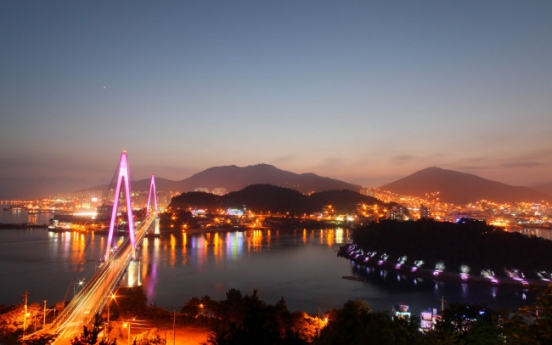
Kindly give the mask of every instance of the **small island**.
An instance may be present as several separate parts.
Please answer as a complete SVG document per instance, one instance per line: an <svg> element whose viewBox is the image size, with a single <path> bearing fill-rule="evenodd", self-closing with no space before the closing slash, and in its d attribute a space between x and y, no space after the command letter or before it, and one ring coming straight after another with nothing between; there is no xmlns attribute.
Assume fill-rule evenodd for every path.
<svg viewBox="0 0 552 345"><path fill-rule="evenodd" d="M428 218L415 221L400 222L389 220L374 222L353 231L353 243L340 248L338 255L354 261L358 264L373 267L379 266L387 270L396 270L402 273L419 276L431 276L439 280L488 282L496 284L503 283L530 285L548 285L552 280L552 263L549 259L549 255L552 251L552 241L537 237L507 232L500 228L488 225L483 221L463 219L457 223L438 222Z"/></svg>

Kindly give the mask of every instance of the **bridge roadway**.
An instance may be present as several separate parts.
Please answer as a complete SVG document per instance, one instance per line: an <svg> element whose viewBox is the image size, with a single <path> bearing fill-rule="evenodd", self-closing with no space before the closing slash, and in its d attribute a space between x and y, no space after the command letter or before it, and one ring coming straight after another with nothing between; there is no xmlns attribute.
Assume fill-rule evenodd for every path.
<svg viewBox="0 0 552 345"><path fill-rule="evenodd" d="M59 345L71 344L71 340L83 332L83 327L91 324L94 320L95 314L101 313L106 303L122 277L128 265L132 258L132 247L129 236L121 245L99 269L67 306L51 325L44 330L45 333L57 335L54 344ZM156 217L151 215L140 224L135 231L135 240L137 244L142 240L147 231L154 221Z"/></svg>

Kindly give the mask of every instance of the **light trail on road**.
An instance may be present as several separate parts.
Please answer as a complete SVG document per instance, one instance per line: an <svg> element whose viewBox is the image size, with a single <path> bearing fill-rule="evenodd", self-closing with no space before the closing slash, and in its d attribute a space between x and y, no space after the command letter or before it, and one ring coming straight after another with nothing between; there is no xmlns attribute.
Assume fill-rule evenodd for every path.
<svg viewBox="0 0 552 345"><path fill-rule="evenodd" d="M49 327L35 334L35 335L46 334L55 334L56 338L53 344L60 345L67 345L71 344L71 340L83 332L83 327L93 324L95 315L101 313L107 301L123 276L128 265L132 259L133 248L130 240L128 237L106 262L104 262L100 268L75 297L71 301ZM147 231L157 217L152 215L146 218L135 231L136 244L140 243Z"/></svg>

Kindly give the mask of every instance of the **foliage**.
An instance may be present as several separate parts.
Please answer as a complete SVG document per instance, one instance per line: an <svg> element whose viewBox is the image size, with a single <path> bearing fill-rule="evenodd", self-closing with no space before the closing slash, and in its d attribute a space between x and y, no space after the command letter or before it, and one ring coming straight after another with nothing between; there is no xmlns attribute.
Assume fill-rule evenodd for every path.
<svg viewBox="0 0 552 345"><path fill-rule="evenodd" d="M442 314L434 329L423 333L419 331L419 319L414 316L410 319L392 318L385 312L373 312L365 301L359 300L346 302L341 308L330 311L327 315L329 320L326 327L316 318L301 312L290 313L283 297L273 305L260 300L256 290L250 295L243 295L239 289L228 289L225 300L215 301L208 296L190 299L181 309L181 313L187 313L193 318L207 318L212 320L212 333L209 337L209 343L213 345L250 344L300 345L310 343L317 345L334 344L386 344L425 345L510 344L514 345L531 344L552 344L552 284L537 299L535 305L521 308L513 311L496 313L488 309L483 305L460 303L449 304ZM98 344L103 345L115 345L117 341L106 338L99 339L103 324L100 315L96 315L92 328L85 327L82 334L71 341L72 345ZM163 345L165 342L155 329L135 337L135 345ZM51 343L52 336L47 336L26 342L29 344L40 345ZM2 342L8 344L15 343L15 336L13 339L3 338ZM163 315L172 317L172 313L165 311ZM153 306L148 309L156 310L161 309Z"/></svg>
<svg viewBox="0 0 552 345"><path fill-rule="evenodd" d="M209 343L215 345L225 345L238 344L242 345L253 344L302 344L304 343L293 330L292 323L293 319L292 315L287 308L286 302L282 299L274 305L270 305L259 299L256 289L251 295L242 296L240 290L232 289L227 292L227 298L219 303L219 307L215 315L222 320L213 328L213 332L209 337Z"/></svg>
<svg viewBox="0 0 552 345"><path fill-rule="evenodd" d="M528 237L518 233L509 233L480 221L472 220L465 220L460 223L439 222L429 219L423 219L416 221L399 222L389 220L385 220L354 230L353 235L353 241L365 251L375 251L379 253L387 253L392 259L404 256L413 261L423 259L426 263L424 267L434 267L437 262L444 261L447 270L458 272L462 264L471 267L471 272L477 274L484 269L492 269L497 276L505 275L504 268L516 268L529 275L538 270L552 270L552 261L548 260L548 253L552 252L552 241L535 237Z"/></svg>
<svg viewBox="0 0 552 345"><path fill-rule="evenodd" d="M504 343L501 327L496 314L489 310L484 306L475 304L471 305L464 303L452 303L444 310L441 318L437 323L434 330L430 331L427 335L427 339L429 343L440 344L493 344Z"/></svg>
<svg viewBox="0 0 552 345"><path fill-rule="evenodd" d="M55 336L50 334L43 334L45 335L40 335L39 337L31 339L26 340L25 343L27 345L46 345L51 343L55 338Z"/></svg>
<svg viewBox="0 0 552 345"><path fill-rule="evenodd" d="M192 317L197 317L199 313L201 301L198 297L193 297L183 305L180 311L181 314Z"/></svg>
<svg viewBox="0 0 552 345"><path fill-rule="evenodd" d="M151 304L147 309L146 315L147 319L152 320L165 320L172 319L173 317L173 312L166 309L158 306L154 304Z"/></svg>
<svg viewBox="0 0 552 345"><path fill-rule="evenodd" d="M545 290L537 299L534 305L520 308L510 317L504 321L504 333L508 343L517 345L520 344L552 344L552 283Z"/></svg>
<svg viewBox="0 0 552 345"><path fill-rule="evenodd" d="M116 299L111 303L109 303L110 315L111 320L116 320L123 313L135 316L143 317L148 315L147 298L141 287L134 287L132 288L119 288L116 292Z"/></svg>
<svg viewBox="0 0 552 345"><path fill-rule="evenodd" d="M111 340L105 337L98 342L98 335L102 332L103 328L103 320L99 314L96 314L93 324L92 328L90 329L85 325L83 332L80 336L75 337L71 342L72 345L92 345L96 344L101 345L115 345L117 340Z"/></svg>
<svg viewBox="0 0 552 345"><path fill-rule="evenodd" d="M330 320L328 326L321 331L320 338L315 341L316 345L333 344L346 344L350 345L363 344L401 344L410 345L421 344L423 339L421 334L417 330L418 326L417 319L409 321L402 319L392 320L386 312L373 312L366 302L361 300L347 301L342 308L333 311L330 315Z"/></svg>
<svg viewBox="0 0 552 345"><path fill-rule="evenodd" d="M380 203L377 199L348 190L319 192L306 196L295 190L266 184L250 185L240 191L229 193L223 196L217 196L209 193L193 192L184 193L171 199L170 208L175 210L192 208L194 207L212 209L233 207L240 208L244 206L256 213L278 212L282 213L299 214L321 212L325 206L330 205L339 213L356 213L356 206L360 203L371 205Z"/></svg>
<svg viewBox="0 0 552 345"><path fill-rule="evenodd" d="M158 330L154 328L137 336L132 344L137 345L162 345L166 344L166 339L162 338L159 334Z"/></svg>

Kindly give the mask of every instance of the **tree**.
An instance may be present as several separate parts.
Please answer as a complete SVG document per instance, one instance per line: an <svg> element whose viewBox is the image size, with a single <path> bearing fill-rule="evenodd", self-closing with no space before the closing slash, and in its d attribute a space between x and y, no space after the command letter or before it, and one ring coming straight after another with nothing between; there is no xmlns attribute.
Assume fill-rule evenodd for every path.
<svg viewBox="0 0 552 345"><path fill-rule="evenodd" d="M34 339L29 339L25 340L25 344L30 345L45 345L49 344L54 340L55 336L50 334L46 334Z"/></svg>
<svg viewBox="0 0 552 345"><path fill-rule="evenodd" d="M142 333L136 337L134 341L134 345L165 345L166 343L166 339L162 338L159 334L158 330L154 328Z"/></svg>
<svg viewBox="0 0 552 345"><path fill-rule="evenodd" d="M196 297L193 297L188 301L184 304L180 310L180 313L190 317L197 317L199 313L199 307L201 303L200 299Z"/></svg>
<svg viewBox="0 0 552 345"><path fill-rule="evenodd" d="M239 322L243 319L244 315L244 311L243 298L241 291L237 289L231 288L226 293L226 300L220 301L218 309L215 315L218 318L233 322Z"/></svg>
<svg viewBox="0 0 552 345"><path fill-rule="evenodd" d="M98 344L98 335L102 332L103 328L103 320L99 314L96 314L94 320L92 328L90 329L86 326L84 326L83 333L79 336L75 337L71 342L72 345L96 345L94 344L103 345L116 345L116 339L112 340L106 337L102 338Z"/></svg>
<svg viewBox="0 0 552 345"><path fill-rule="evenodd" d="M417 317L407 321L402 319L392 320L386 312L373 312L366 302L361 300L347 301L343 307L330 313L330 323L321 331L320 338L315 341L315 344L346 344L350 345L363 344L400 344L409 345L422 344L423 339L421 334L417 330L419 323Z"/></svg>
<svg viewBox="0 0 552 345"><path fill-rule="evenodd" d="M228 291L226 300L220 302L219 314L220 322L213 328L213 332L209 337L209 343L215 345L248 345L265 344L269 345L288 344L305 344L294 331L292 323L294 319L288 309L284 300L280 299L275 306L266 303L259 298L255 289L251 295L242 296L239 290L232 289Z"/></svg>
<svg viewBox="0 0 552 345"><path fill-rule="evenodd" d="M504 343L502 332L497 316L491 311L484 306L475 304L472 305L464 303L451 303L444 311L441 320L436 324L435 329L428 333L427 339L436 344L493 344Z"/></svg>
<svg viewBox="0 0 552 345"><path fill-rule="evenodd" d="M536 300L535 305L522 307L518 309L508 318L504 320L504 333L508 344L552 344L552 284L550 284Z"/></svg>
<svg viewBox="0 0 552 345"><path fill-rule="evenodd" d="M132 288L119 288L116 293L117 298L115 303L111 303L111 309L112 319L115 319L119 317L121 313L126 313L130 314L134 316L143 316L147 315L148 310L147 305L147 298L143 291L141 287L134 287Z"/></svg>

